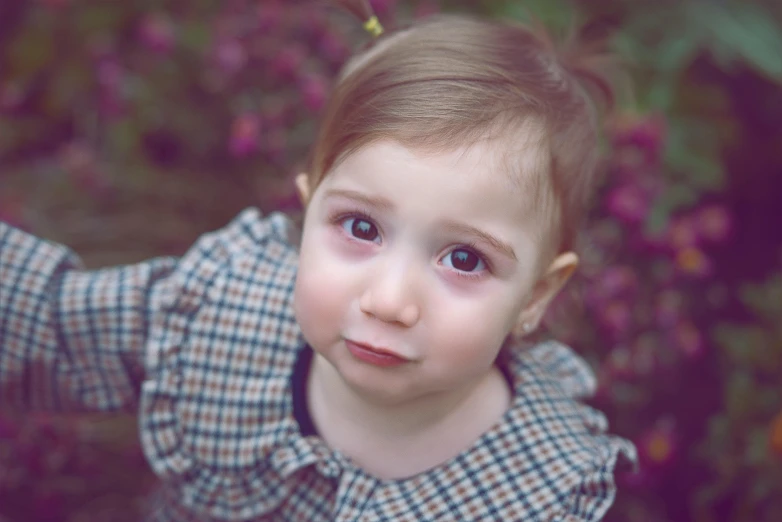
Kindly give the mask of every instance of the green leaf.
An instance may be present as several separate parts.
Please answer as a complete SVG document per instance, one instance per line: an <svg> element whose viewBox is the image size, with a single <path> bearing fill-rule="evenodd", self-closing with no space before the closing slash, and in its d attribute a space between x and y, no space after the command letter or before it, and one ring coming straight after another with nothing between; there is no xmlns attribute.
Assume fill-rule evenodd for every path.
<svg viewBox="0 0 782 522"><path fill-rule="evenodd" d="M510 2L501 9L501 13L504 17L527 22L532 18L536 19L552 30L562 30L568 28L573 21L575 10L571 2L567 0L526 0L523 2Z"/></svg>
<svg viewBox="0 0 782 522"><path fill-rule="evenodd" d="M777 275L771 277L766 281L759 285L744 285L740 290L740 299L747 307L753 310L756 314L767 318L772 321L782 315L782 275Z"/></svg>
<svg viewBox="0 0 782 522"><path fill-rule="evenodd" d="M782 31L768 12L759 6L749 2L735 3L713 2L696 2L691 4L692 20L700 22L710 36L710 46L716 57L728 61L734 56L741 58L760 72L777 81L782 81Z"/></svg>
<svg viewBox="0 0 782 522"><path fill-rule="evenodd" d="M49 66L54 56L54 38L49 28L40 27L20 32L16 40L12 41L8 53L9 67L12 74L26 78Z"/></svg>
<svg viewBox="0 0 782 522"><path fill-rule="evenodd" d="M751 374L745 371L738 370L729 377L725 397L726 408L729 416L734 423L747 417L753 410L753 406L754 386Z"/></svg>
<svg viewBox="0 0 782 522"><path fill-rule="evenodd" d="M180 41L184 48L197 53L202 53L207 49L210 43L210 33L208 29L204 24L196 22L187 22L181 26Z"/></svg>
<svg viewBox="0 0 782 522"><path fill-rule="evenodd" d="M747 443L744 457L747 464L751 466L761 466L769 457L768 436L767 429L763 428L754 428L749 434L747 438Z"/></svg>

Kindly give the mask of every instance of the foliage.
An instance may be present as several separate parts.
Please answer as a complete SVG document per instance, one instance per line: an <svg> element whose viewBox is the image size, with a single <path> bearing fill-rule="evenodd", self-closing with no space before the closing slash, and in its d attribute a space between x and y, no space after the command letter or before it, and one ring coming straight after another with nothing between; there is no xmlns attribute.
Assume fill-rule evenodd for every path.
<svg viewBox="0 0 782 522"><path fill-rule="evenodd" d="M735 1L569 0L425 0L415 1L376 0L372 2L385 25L440 10L467 10L519 19L537 18L559 32L582 22L592 36L605 36L633 73L634 93L607 124L611 154L593 218L586 228L581 277L550 314L548 330L578 348L595 366L601 383L595 404L607 413L615 431L636 441L641 455L641 473L621 477L622 493L608 518L625 521L769 521L782 519L782 276L781 157L782 5L775 0ZM93 266L133 261L160 254L182 252L198 234L221 225L248 204L297 212L290 178L304 166L317 115L336 71L365 35L350 20L333 11L280 0L147 0L143 2L102 2L98 0L41 0L0 4L0 218L73 246ZM135 499L145 491L151 476L141 461L131 424L112 421L44 416L25 419L0 413L0 515L17 520L133 520Z"/></svg>

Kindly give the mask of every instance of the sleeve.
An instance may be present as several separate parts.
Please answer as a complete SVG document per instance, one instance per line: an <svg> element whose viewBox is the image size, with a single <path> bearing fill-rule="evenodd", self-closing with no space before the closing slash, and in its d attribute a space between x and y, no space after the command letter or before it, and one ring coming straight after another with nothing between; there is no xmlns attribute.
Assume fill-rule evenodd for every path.
<svg viewBox="0 0 782 522"><path fill-rule="evenodd" d="M161 291L161 284L177 264L174 258L160 258L134 265L86 272L77 256L66 248L34 237L0 222L0 405L20 408L77 411L102 411L133 410L137 405L140 383L143 377L144 349L148 318L155 308L156 295Z"/></svg>
<svg viewBox="0 0 782 522"><path fill-rule="evenodd" d="M549 386L546 397L564 397L569 405L567 417L576 420L572 446L578 450L568 451L564 458L577 464L562 482L563 486L555 514L551 519L560 522L596 522L602 520L614 501L617 489L616 473L630 473L637 470L637 450L632 442L621 437L609 434L607 420L604 414L581 401L594 395L597 384L594 374L587 363L567 346L552 340L533 347L529 353Z"/></svg>
<svg viewBox="0 0 782 522"><path fill-rule="evenodd" d="M606 444L607 458L598 466L583 472L577 485L572 489L568 498L564 503L562 515L555 519L564 522L597 522L603 519L614 501L617 489L615 475L617 469L628 471L634 468L635 454L635 449L630 442L616 437L610 437L610 444Z"/></svg>

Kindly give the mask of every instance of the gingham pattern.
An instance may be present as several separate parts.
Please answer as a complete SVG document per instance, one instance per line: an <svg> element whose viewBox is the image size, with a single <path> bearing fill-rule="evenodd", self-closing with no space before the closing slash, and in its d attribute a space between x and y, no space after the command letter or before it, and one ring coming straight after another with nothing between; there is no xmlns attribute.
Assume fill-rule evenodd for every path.
<svg viewBox="0 0 782 522"><path fill-rule="evenodd" d="M247 210L223 230L204 236L181 260L161 259L137 265L88 273L77 270L78 262L67 250L0 225L0 401L35 406L107 410L139 406L142 441L150 463L164 484L151 501L148 520L162 521L219 520L414 522L470 520L491 521L599 521L614 499L614 467L636 457L631 443L605 434L604 416L576 401L594 392L594 378L585 363L566 347L553 341L512 354L506 365L514 384L514 402L501 422L460 455L437 468L405 480L379 481L363 472L313 434L304 436L294 412L294 395L303 393L292 376L296 365L306 361L307 349L294 319L291 302L297 259L289 240L287 219L277 213L263 220L256 210ZM139 393L137 385L142 366L147 372Z"/></svg>

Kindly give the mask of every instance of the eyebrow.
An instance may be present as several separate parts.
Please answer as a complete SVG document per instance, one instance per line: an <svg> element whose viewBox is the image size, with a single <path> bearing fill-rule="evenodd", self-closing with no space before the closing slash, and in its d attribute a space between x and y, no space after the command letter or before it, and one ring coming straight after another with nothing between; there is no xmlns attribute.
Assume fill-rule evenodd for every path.
<svg viewBox="0 0 782 522"><path fill-rule="evenodd" d="M518 260L516 255L512 247L495 236L489 233L467 224L451 221L446 221L443 225L449 231L459 234L476 236L502 254L516 261Z"/></svg>
<svg viewBox="0 0 782 522"><path fill-rule="evenodd" d="M330 189L325 193L325 197L341 197L354 200L369 206L375 207L385 211L393 209L393 203L389 200L385 198L377 196L370 196L357 191L345 189Z"/></svg>
<svg viewBox="0 0 782 522"><path fill-rule="evenodd" d="M512 247L495 236L476 227L451 220L443 222L443 227L447 230L455 234L475 236L499 252L515 261L519 260L518 259ZM370 196L357 191L346 189L330 189L325 193L325 197L341 197L354 200L364 204L370 206L384 210L391 210L394 206L390 200L379 196Z"/></svg>

